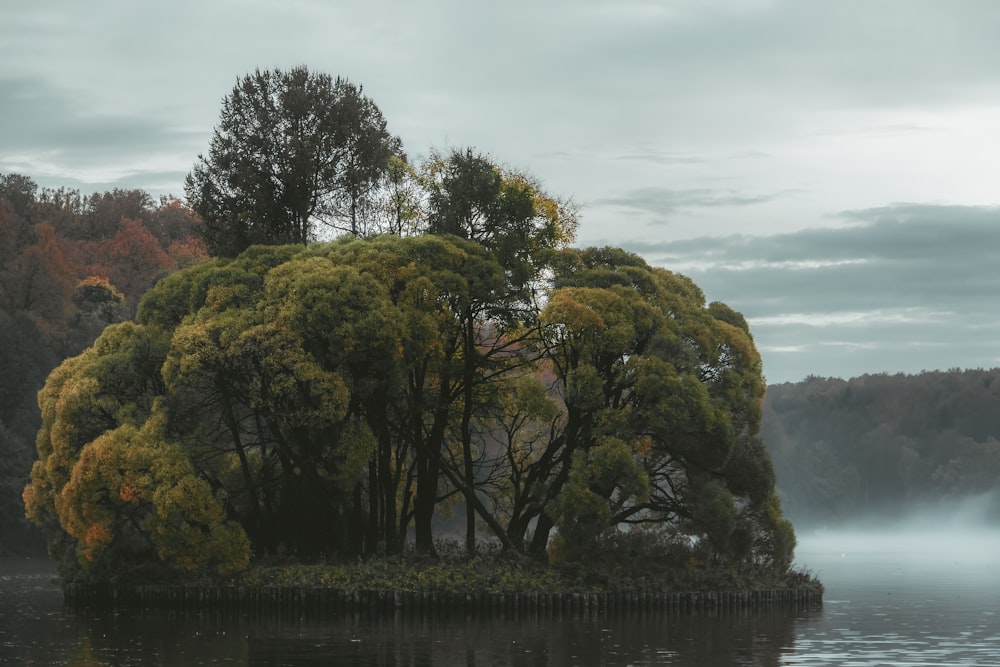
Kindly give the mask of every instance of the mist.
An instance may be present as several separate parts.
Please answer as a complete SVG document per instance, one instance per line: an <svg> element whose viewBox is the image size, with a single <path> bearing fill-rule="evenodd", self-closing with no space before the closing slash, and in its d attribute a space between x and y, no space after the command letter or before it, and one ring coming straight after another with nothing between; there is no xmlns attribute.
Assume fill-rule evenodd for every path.
<svg viewBox="0 0 1000 667"><path fill-rule="evenodd" d="M882 556L900 561L916 561L935 562L942 564L995 562L1000 552L1000 526L996 515L1000 492L990 492L948 502L928 503L915 508L902 516L868 516L845 522L834 527L812 528L797 525L798 546L796 550L796 563L810 568L833 557L849 563L853 558L870 562L872 558Z"/></svg>

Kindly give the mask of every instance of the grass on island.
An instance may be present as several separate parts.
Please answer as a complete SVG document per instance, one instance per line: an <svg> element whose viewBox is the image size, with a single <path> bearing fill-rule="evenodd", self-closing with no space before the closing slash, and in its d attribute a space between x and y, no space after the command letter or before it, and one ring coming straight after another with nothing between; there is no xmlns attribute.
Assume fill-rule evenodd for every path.
<svg viewBox="0 0 1000 667"><path fill-rule="evenodd" d="M454 542L439 542L436 547L437 556L431 557L410 552L344 564L259 563L242 575L236 583L244 585L414 592L433 591L447 593L553 593L594 592L598 593L718 591L810 588L822 592L822 584L810 573L794 570L782 571L745 564L739 567L721 564L709 565L690 555L683 556L632 540L607 541L583 562L548 564L507 554L490 545L469 556L461 545Z"/></svg>

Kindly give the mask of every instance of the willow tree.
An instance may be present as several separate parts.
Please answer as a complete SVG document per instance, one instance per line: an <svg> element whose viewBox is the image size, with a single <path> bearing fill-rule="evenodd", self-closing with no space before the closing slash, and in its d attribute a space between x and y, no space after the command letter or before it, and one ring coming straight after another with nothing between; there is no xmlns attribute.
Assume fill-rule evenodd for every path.
<svg viewBox="0 0 1000 667"><path fill-rule="evenodd" d="M573 241L577 223L574 207L547 194L539 185L521 173L502 169L486 156L468 150L455 150L446 156L434 155L425 165L425 183L428 190L428 233L455 236L472 242L487 251L487 261L467 262L462 269L468 289L454 307L457 368L453 380L460 393L461 414L457 430L461 451L455 464L446 469L465 498L467 551L474 552L476 545L476 513L489 522L491 515L478 503L472 420L483 408L483 384L501 379L506 372L528 361L525 342L537 315L536 291L551 253Z"/></svg>
<svg viewBox="0 0 1000 667"><path fill-rule="evenodd" d="M533 547L540 551L553 527L558 528L558 547L578 554L603 532L621 525L649 525L696 540L706 556L788 567L795 541L790 525L782 518L769 459L757 435L764 389L761 362L744 317L720 303L706 304L701 290L688 278L648 265L640 258L613 248L563 252L556 267L554 288L540 317L556 389L566 412L563 428L540 458L553 468L545 486L546 502L538 518Z"/></svg>
<svg viewBox="0 0 1000 667"><path fill-rule="evenodd" d="M82 575L98 579L161 576L166 572L200 572L225 574L246 567L251 551L242 529L226 517L224 498L194 469L183 447L172 440L165 431L164 390L159 371L169 344L162 331L124 323L110 326L85 353L67 360L52 373L39 395L43 423L37 438L38 456L23 496L28 515L47 534L51 553L68 564L76 562Z"/></svg>
<svg viewBox="0 0 1000 667"><path fill-rule="evenodd" d="M374 189L387 173L391 157L401 154L400 141L388 132L385 120L375 103L363 94L361 88L344 79L313 72L302 66L287 70L259 70L240 79L224 101L207 156L201 154L185 182L185 193L193 209L204 219L206 240L214 255L234 256L253 243L272 244L305 243L314 238L321 224L358 235Z"/></svg>

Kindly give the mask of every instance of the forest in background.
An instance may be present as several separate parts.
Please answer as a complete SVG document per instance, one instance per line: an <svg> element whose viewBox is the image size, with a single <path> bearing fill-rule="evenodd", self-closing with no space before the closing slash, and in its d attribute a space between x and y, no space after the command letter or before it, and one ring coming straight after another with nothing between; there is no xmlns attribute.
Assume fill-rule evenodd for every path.
<svg viewBox="0 0 1000 667"><path fill-rule="evenodd" d="M785 512L797 528L830 527L849 522L903 519L937 506L957 507L974 498L982 520L1000 520L1000 498L996 493L1000 472L1000 369L950 370L909 375L874 374L851 379L810 377L803 381L769 386L763 405L761 435L771 455Z"/></svg>
<svg viewBox="0 0 1000 667"><path fill-rule="evenodd" d="M25 520L21 495L36 456L35 439L41 420L36 396L49 373L67 357L75 356L91 345L107 324L133 319L141 295L163 275L207 257L204 243L200 239L198 218L175 198L156 201L146 192L139 189L83 194L76 190L40 188L28 175L0 174L0 461L0 553L45 548L38 531Z"/></svg>

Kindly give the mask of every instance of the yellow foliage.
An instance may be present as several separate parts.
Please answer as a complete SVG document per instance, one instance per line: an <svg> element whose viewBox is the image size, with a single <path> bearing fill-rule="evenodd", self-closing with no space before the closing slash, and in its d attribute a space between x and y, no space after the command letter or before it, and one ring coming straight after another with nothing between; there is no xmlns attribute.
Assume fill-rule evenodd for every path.
<svg viewBox="0 0 1000 667"><path fill-rule="evenodd" d="M648 457L652 452L654 443L652 437L648 435L643 435L634 443L633 448L634 453L641 457Z"/></svg>
<svg viewBox="0 0 1000 667"><path fill-rule="evenodd" d="M85 569L92 569L105 557L112 557L116 543L128 534L133 550L137 539L145 542L171 567L184 570L212 567L218 570L234 571L246 566L249 558L249 545L241 529L227 526L222 507L206 481L198 477L182 449L162 440L163 414L157 411L140 430L126 425L102 435L84 447L67 483L56 498L56 508L64 529L80 542L80 560Z"/></svg>

